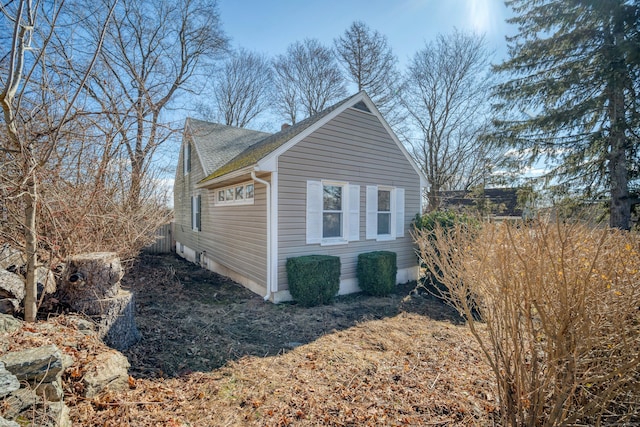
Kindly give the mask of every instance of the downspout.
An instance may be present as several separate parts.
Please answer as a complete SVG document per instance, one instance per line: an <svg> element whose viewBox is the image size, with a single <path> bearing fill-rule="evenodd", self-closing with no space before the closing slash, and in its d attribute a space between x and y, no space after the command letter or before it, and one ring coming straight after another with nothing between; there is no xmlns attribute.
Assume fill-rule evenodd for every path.
<svg viewBox="0 0 640 427"><path fill-rule="evenodd" d="M255 175L255 170L251 171L251 176L253 180L265 185L266 187L266 193L267 215L266 219L267 223L267 274L266 287L267 291L264 300L266 301L270 300L272 287L271 262L272 253L271 252L271 184L267 181L263 180L259 178Z"/></svg>

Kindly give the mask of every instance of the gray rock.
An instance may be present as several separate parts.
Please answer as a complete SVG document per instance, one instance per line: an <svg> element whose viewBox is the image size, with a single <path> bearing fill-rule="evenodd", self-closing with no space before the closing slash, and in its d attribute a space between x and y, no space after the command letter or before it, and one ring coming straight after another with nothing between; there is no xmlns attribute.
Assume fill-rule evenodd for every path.
<svg viewBox="0 0 640 427"><path fill-rule="evenodd" d="M70 410L68 406L61 401L57 402L52 402L47 405L47 416L54 422L50 425L53 427L72 427L70 416Z"/></svg>
<svg viewBox="0 0 640 427"><path fill-rule="evenodd" d="M7 271L3 269L0 269L0 298L10 298L17 299L21 302L24 298L25 294L25 283L23 279L20 275Z"/></svg>
<svg viewBox="0 0 640 427"><path fill-rule="evenodd" d="M72 315L68 315L67 320L76 327L76 329L86 335L92 335L96 333L96 324L90 320L85 319L81 317Z"/></svg>
<svg viewBox="0 0 640 427"><path fill-rule="evenodd" d="M20 427L20 425L14 421L9 421L2 417L0 417L0 427Z"/></svg>
<svg viewBox="0 0 640 427"><path fill-rule="evenodd" d="M62 352L54 345L49 345L38 348L14 352L10 352L0 357L0 362L4 363L7 370L13 374L20 380L24 380L32 382L51 382L55 380L57 375L62 371Z"/></svg>
<svg viewBox="0 0 640 427"><path fill-rule="evenodd" d="M14 419L19 414L28 408L38 404L41 401L34 391L29 388L20 388L4 398L3 403L4 410L3 417L10 419Z"/></svg>
<svg viewBox="0 0 640 427"><path fill-rule="evenodd" d="M12 316L4 314L0 314L0 334L8 334L20 329L22 325L22 321L18 320Z"/></svg>
<svg viewBox="0 0 640 427"><path fill-rule="evenodd" d="M5 270L12 267L20 268L26 264L26 258L24 254L20 251L13 248L7 244L3 244L5 245L0 246L0 269Z"/></svg>
<svg viewBox="0 0 640 427"><path fill-rule="evenodd" d="M16 376L12 374L12 373L5 369L4 363L0 362L0 398L1 398L20 388L20 383Z"/></svg>
<svg viewBox="0 0 640 427"><path fill-rule="evenodd" d="M118 351L113 350L108 352L98 354L95 359L90 362L86 365L86 371L82 381L85 387L85 397L90 398L94 397L102 391L106 389L114 391L125 390L128 386L128 369L130 365L127 358Z"/></svg>
<svg viewBox="0 0 640 427"><path fill-rule="evenodd" d="M9 298L0 299L0 314L11 315L20 312L20 303L17 299Z"/></svg>
<svg viewBox="0 0 640 427"><path fill-rule="evenodd" d="M37 395L43 397L44 400L48 402L58 402L63 400L64 394L60 380L56 380L56 381L48 383L43 383L38 385L35 390Z"/></svg>

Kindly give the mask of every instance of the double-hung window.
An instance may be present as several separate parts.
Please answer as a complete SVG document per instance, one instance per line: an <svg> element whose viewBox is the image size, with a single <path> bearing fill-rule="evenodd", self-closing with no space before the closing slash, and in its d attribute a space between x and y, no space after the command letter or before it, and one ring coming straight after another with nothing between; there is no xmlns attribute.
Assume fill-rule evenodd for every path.
<svg viewBox="0 0 640 427"><path fill-rule="evenodd" d="M344 186L340 185L323 185L323 204L322 219L323 223L322 230L322 235L323 239L334 238L343 238L343 196L342 194Z"/></svg>
<svg viewBox="0 0 640 427"><path fill-rule="evenodd" d="M394 240L395 238L404 236L404 189L395 187L385 186L366 186L366 238L380 240Z"/></svg>
<svg viewBox="0 0 640 427"><path fill-rule="evenodd" d="M306 222L307 234L306 243L311 244L318 243L322 245L345 244L351 241L359 240L360 187L345 182L325 181L307 181L307 207Z"/></svg>

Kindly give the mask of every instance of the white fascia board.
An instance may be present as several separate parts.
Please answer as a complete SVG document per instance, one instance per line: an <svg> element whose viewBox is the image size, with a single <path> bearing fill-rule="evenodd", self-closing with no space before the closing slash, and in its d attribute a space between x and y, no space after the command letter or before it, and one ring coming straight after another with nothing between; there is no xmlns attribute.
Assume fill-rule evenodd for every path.
<svg viewBox="0 0 640 427"><path fill-rule="evenodd" d="M196 184L195 187L197 189L213 187L217 184L239 177L250 174L254 169L255 164L229 173L228 173L219 177L202 182Z"/></svg>

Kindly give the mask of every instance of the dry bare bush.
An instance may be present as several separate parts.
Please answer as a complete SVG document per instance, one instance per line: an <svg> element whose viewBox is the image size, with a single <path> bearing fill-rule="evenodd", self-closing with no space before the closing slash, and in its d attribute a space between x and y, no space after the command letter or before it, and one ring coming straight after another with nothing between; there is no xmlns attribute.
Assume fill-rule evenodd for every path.
<svg viewBox="0 0 640 427"><path fill-rule="evenodd" d="M459 226L451 232L440 228L415 234L426 269L447 289L441 294L466 317L468 325L489 362L497 380L504 424L515 426L596 425L626 425L640 422L640 238L639 234L610 229L596 229L582 225L542 222L519 227L508 223L486 225L478 232ZM478 310L489 334L478 334L479 321L473 315L474 308Z"/></svg>
<svg viewBox="0 0 640 427"><path fill-rule="evenodd" d="M132 206L126 197L126 186L122 185L120 173L107 177L85 172L83 179L70 180L54 168L47 168L40 179L41 184L39 190L41 208L38 213L38 246L39 256L42 262L49 265L54 265L72 255L87 252L116 252L124 263L136 257L142 248L154 242L156 238L155 233L158 228L171 220L172 213L163 199L153 196L153 189L144 187L146 196L137 206ZM23 246L22 231L19 221L22 207L19 199L9 197L4 200L4 216L0 233L0 241L8 242L17 247Z"/></svg>

